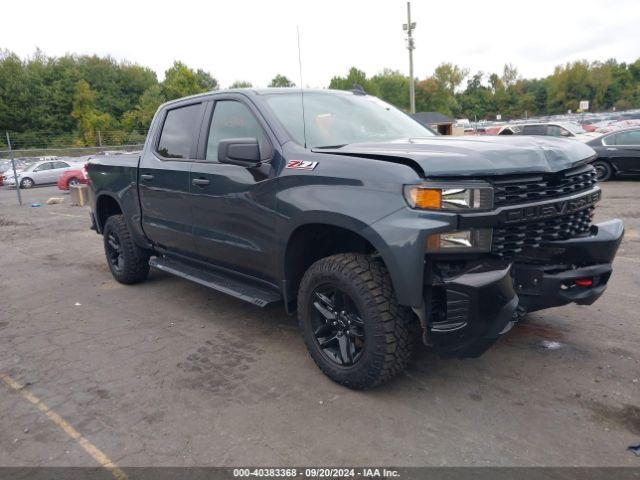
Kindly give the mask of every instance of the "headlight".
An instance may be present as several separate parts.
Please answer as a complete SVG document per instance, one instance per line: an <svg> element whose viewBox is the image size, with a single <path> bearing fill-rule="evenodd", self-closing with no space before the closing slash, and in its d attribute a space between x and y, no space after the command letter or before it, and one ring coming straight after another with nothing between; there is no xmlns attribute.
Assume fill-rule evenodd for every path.
<svg viewBox="0 0 640 480"><path fill-rule="evenodd" d="M454 212L462 212L470 210L491 210L493 207L493 189L485 183L477 184L429 183L418 185L406 185L404 188L404 195L408 204L413 208L432 210L442 210Z"/></svg>
<svg viewBox="0 0 640 480"><path fill-rule="evenodd" d="M473 229L461 231L445 232L429 235L427 239L426 251L432 253L459 253L466 252L470 253L479 252L488 252L491 250L492 236L492 229Z"/></svg>

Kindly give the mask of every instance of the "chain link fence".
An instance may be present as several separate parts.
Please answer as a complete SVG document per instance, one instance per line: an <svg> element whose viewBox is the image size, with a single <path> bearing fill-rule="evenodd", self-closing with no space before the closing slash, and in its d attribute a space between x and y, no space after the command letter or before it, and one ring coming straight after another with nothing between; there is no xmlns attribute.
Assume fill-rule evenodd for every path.
<svg viewBox="0 0 640 480"><path fill-rule="evenodd" d="M88 138L81 139L76 134L52 132L34 131L30 132L8 132L11 145L10 150L5 132L0 135L0 162L10 160L12 151L16 160L35 160L41 157L84 157L102 153L114 152L137 151L142 149L145 141L145 135L136 132L124 134L120 131L97 131Z"/></svg>

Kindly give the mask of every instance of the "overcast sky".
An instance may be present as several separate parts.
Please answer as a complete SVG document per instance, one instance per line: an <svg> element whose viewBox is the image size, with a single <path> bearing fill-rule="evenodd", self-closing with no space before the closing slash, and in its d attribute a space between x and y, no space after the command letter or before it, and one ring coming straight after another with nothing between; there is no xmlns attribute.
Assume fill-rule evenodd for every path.
<svg viewBox="0 0 640 480"><path fill-rule="evenodd" d="M372 75L387 67L408 73L407 53L402 25L406 20L406 2L401 0L328 0L198 1L186 0L158 1L114 0L98 2L64 0L46 1L18 0L4 3L0 26L0 46L23 56L31 55L38 46L46 55L59 56L68 53L109 55L150 67L162 78L165 70L178 58L191 67L207 69L224 87L236 80L247 80L258 86L266 86L276 73L282 73L299 85L296 25L300 25L304 86L326 87L333 75L344 75L352 64ZM415 75L420 78L430 75L439 63L452 62L475 71L500 72L505 61L514 64L523 77L539 77L551 74L555 65L579 59L602 60L613 57L621 61L633 61L640 56L640 2L636 0L556 0L517 1L413 0L412 15L416 23Z"/></svg>

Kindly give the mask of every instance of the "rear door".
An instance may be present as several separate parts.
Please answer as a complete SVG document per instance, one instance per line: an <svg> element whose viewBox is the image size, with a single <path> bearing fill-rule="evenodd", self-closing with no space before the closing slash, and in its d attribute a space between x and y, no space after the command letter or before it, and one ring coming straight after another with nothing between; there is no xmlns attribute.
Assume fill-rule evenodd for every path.
<svg viewBox="0 0 640 480"><path fill-rule="evenodd" d="M70 164L66 162L62 161L55 161L54 163L53 161L53 166L52 171L51 169L53 179L52 182L57 182L60 177L66 170L70 169Z"/></svg>
<svg viewBox="0 0 640 480"><path fill-rule="evenodd" d="M640 130L631 130L633 131L620 132L605 139L606 147L610 160L621 173L631 173L636 174L640 173Z"/></svg>
<svg viewBox="0 0 640 480"><path fill-rule="evenodd" d="M139 190L142 212L142 224L145 234L156 244L169 252L190 256L195 255L195 245L192 234L192 215L189 201L190 187L190 171L196 155L197 142L203 116L203 102L181 104L161 112L161 118L157 120L160 127L154 129L155 137L151 139L151 145L146 148L141 159L138 172Z"/></svg>
<svg viewBox="0 0 640 480"><path fill-rule="evenodd" d="M268 281L273 273L275 241L275 197L273 191L274 172L269 160L273 157L275 138L269 136L268 127L253 105L246 101L239 95L228 94L219 97L208 105L200 139L201 161L193 165L191 172L192 213L194 225L194 236L198 253L202 260L230 268ZM233 138L256 138L259 142L262 158L266 160L258 167L250 167L218 163L218 145L221 140Z"/></svg>

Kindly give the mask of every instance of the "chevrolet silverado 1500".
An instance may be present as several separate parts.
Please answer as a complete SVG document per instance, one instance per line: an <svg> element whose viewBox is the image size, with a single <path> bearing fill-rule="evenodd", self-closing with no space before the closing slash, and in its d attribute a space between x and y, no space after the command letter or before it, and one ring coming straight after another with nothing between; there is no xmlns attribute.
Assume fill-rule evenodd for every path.
<svg viewBox="0 0 640 480"><path fill-rule="evenodd" d="M162 105L153 119L142 154L94 158L89 164L93 229L103 236L107 262L115 279L128 285L146 279L150 266L188 279L262 307L280 301L288 313L297 312L302 334L313 360L332 380L356 389L380 384L402 371L418 338L444 356L477 357L529 312L570 303L592 304L604 291L612 271L612 262L624 232L621 220L591 223L601 193L593 167L594 151L582 143L564 139L528 136L438 137L399 110L363 92L269 89L219 91L185 98Z"/></svg>

